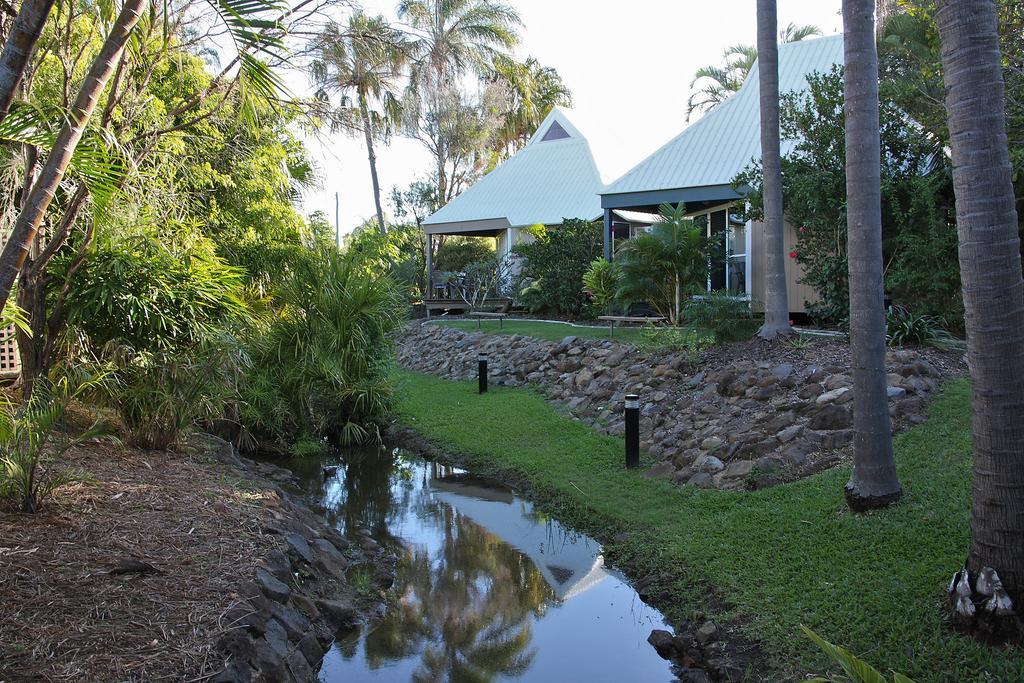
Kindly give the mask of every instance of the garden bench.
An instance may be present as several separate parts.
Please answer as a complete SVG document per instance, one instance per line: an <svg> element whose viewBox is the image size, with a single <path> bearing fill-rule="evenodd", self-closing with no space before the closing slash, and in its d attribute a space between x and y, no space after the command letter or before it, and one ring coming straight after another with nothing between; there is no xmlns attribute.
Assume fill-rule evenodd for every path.
<svg viewBox="0 0 1024 683"><path fill-rule="evenodd" d="M503 320L508 317L506 313L496 312L486 312L474 311L469 313L470 316L477 318L478 325L478 329L481 329L481 323L483 318L494 319L499 319L499 329L503 329Z"/></svg>
<svg viewBox="0 0 1024 683"><path fill-rule="evenodd" d="M642 324L663 322L665 318L661 316L619 316L606 315L598 317L599 320L610 322L609 333L609 338L613 337L616 322L623 323L644 323Z"/></svg>

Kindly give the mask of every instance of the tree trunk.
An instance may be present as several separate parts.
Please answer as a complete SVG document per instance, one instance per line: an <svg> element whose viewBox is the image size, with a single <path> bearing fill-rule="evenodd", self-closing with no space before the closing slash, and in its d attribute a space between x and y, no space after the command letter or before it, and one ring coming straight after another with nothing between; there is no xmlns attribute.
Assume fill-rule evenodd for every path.
<svg viewBox="0 0 1024 683"><path fill-rule="evenodd" d="M359 94L359 101L360 114L363 120L363 127L368 153L373 192L378 223L378 230L382 235L387 231L381 203L380 188L376 164L376 158L373 141L372 123L369 115L368 106L365 95Z"/></svg>
<svg viewBox="0 0 1024 683"><path fill-rule="evenodd" d="M19 12L12 25L0 59L0 122L6 117L23 77L35 46L42 32L55 0L24 0Z"/></svg>
<svg viewBox="0 0 1024 683"><path fill-rule="evenodd" d="M760 130L763 176L763 194L766 254L765 295L765 322L758 332L759 337L770 340L782 335L794 334L789 322L789 311L785 269L784 220L781 174L777 27L776 0L757 0L757 37L760 108Z"/></svg>
<svg viewBox="0 0 1024 683"><path fill-rule="evenodd" d="M884 307L883 263L881 233L880 145L878 83L878 63L874 31L874 0L844 0L842 7L844 26L844 94L847 198L847 231L850 303L850 339L853 382L853 411L854 439L853 470L845 489L847 502L853 510L863 510L886 506L899 500L902 493L893 458L891 424L888 406L886 370L886 325Z"/></svg>
<svg viewBox="0 0 1024 683"><path fill-rule="evenodd" d="M975 575L983 567L994 567L1019 613L1024 604L1024 283L1004 110L1004 91L995 5L989 0L939 0L936 16L941 40L959 240L959 256L965 312L973 407L973 497L971 547L967 568Z"/></svg>
<svg viewBox="0 0 1024 683"><path fill-rule="evenodd" d="M31 192L14 225L11 236L0 255L0 308L5 305L15 281L55 192L62 180L78 143L95 108L98 100L146 4L145 0L126 0L99 53L92 64L63 126Z"/></svg>

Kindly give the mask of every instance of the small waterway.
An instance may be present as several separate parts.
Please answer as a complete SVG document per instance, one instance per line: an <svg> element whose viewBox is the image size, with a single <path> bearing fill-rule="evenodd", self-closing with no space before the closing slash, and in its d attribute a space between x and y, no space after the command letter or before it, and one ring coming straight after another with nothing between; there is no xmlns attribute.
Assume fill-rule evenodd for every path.
<svg viewBox="0 0 1024 683"><path fill-rule="evenodd" d="M645 641L652 628L668 628L661 613L643 603L624 577L604 565L600 544L548 517L510 489L460 470L430 462L396 449L352 450L326 460L289 463L309 497L322 506L329 522L348 535L367 529L377 542L394 546L398 553L397 577L385 615L337 641L325 658L319 677L323 683L374 681L672 681L669 665ZM338 466L336 475L324 480L321 465Z"/></svg>

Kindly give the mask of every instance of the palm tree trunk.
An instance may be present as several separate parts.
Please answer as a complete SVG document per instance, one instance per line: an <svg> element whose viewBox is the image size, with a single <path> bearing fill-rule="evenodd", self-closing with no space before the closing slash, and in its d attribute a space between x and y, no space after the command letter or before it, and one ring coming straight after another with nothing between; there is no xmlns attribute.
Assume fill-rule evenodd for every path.
<svg viewBox="0 0 1024 683"><path fill-rule="evenodd" d="M361 116L363 120L363 129L368 152L368 156L376 211L378 222L378 230L382 235L387 231L381 203L380 188L376 164L376 156L373 141L372 123L369 114L368 104L365 95L359 94L359 107Z"/></svg>
<svg viewBox="0 0 1024 683"><path fill-rule="evenodd" d="M763 175L763 197L766 238L765 321L758 333L759 338L770 339L793 333L789 320L789 311L785 269L784 220L781 174L777 30L776 0L757 0L757 30L760 107L760 129Z"/></svg>
<svg viewBox="0 0 1024 683"><path fill-rule="evenodd" d="M78 143L102 93L146 4L146 0L125 0L122 8L80 88L75 101L32 190L13 227L11 236L0 255L0 309L5 305L15 281L56 190L63 178Z"/></svg>
<svg viewBox="0 0 1024 683"><path fill-rule="evenodd" d="M847 231L850 303L850 339L854 397L853 402L854 446L852 475L844 490L851 509L862 510L886 506L900 499L901 489L894 465L886 376L886 325L884 307L881 230L880 147L878 86L878 63L874 31L874 0L843 0L845 70L844 85L847 202Z"/></svg>
<svg viewBox="0 0 1024 683"><path fill-rule="evenodd" d="M968 567L973 574L985 566L995 568L1017 609L1024 604L1024 383L1024 282L1008 147L996 9L991 0L939 0L936 18L941 39L959 240L959 252L972 385L974 445L972 535Z"/></svg>
<svg viewBox="0 0 1024 683"><path fill-rule="evenodd" d="M35 46L42 32L55 0L25 0L22 5L12 25L0 59L0 122L4 119L9 110L25 72Z"/></svg>

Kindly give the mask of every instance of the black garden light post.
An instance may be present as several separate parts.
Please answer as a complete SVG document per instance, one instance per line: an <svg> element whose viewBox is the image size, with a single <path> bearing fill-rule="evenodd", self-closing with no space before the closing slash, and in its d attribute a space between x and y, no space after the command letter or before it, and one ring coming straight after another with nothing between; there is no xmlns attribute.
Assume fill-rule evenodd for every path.
<svg viewBox="0 0 1024 683"><path fill-rule="evenodd" d="M478 377L479 393L482 394L487 393L488 387L488 362L486 354L478 354Z"/></svg>
<svg viewBox="0 0 1024 683"><path fill-rule="evenodd" d="M630 469L639 467L640 462L639 457L639 396L635 394L626 394L625 399L625 459L626 467Z"/></svg>

